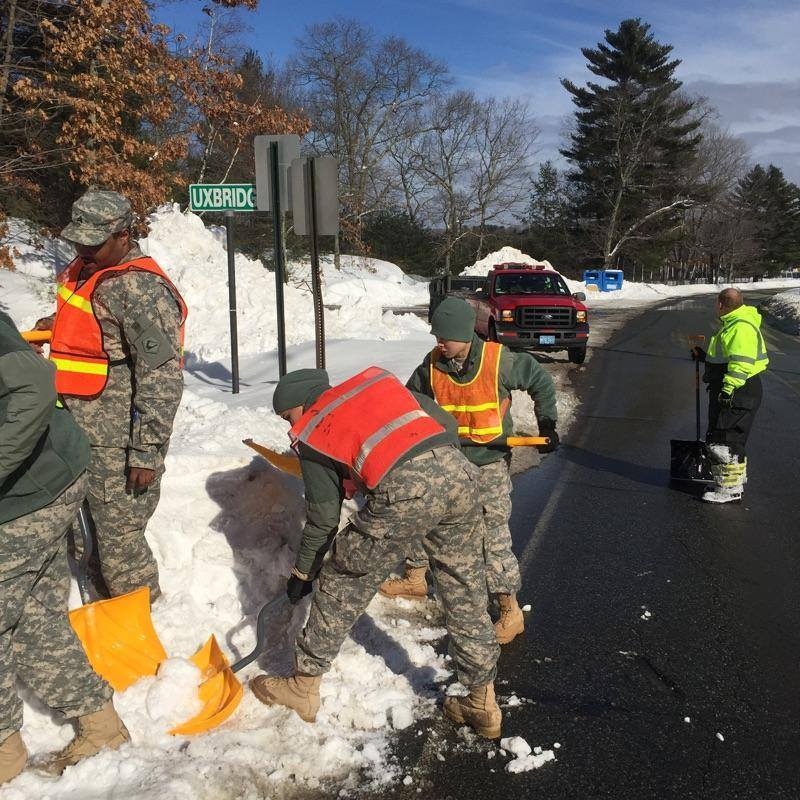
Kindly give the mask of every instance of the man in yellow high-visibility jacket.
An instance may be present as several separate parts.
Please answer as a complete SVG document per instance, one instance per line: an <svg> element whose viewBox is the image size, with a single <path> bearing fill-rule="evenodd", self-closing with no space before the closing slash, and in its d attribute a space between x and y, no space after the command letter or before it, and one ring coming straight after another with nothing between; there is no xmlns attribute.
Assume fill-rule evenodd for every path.
<svg viewBox="0 0 800 800"><path fill-rule="evenodd" d="M711 338L707 352L696 346L692 356L705 362L704 380L709 386L709 424L706 438L713 460L712 471L716 484L702 496L705 502L724 503L740 500L747 477L745 446L762 398L762 386L760 374L765 371L769 363L764 338L761 332L761 315L754 307L745 305L740 290L729 288L719 293L715 304L721 325Z"/></svg>

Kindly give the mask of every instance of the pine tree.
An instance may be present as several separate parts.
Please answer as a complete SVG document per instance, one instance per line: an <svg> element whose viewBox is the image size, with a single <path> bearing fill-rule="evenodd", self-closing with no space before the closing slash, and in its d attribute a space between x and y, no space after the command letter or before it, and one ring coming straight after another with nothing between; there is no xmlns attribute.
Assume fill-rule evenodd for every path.
<svg viewBox="0 0 800 800"><path fill-rule="evenodd" d="M746 219L752 227L752 238L755 245L757 271L774 274L784 269L796 266L800 260L800 188L786 179L779 168L771 164L765 169L760 165L756 165L739 181L734 197L736 207L743 211Z"/></svg>
<svg viewBox="0 0 800 800"><path fill-rule="evenodd" d="M650 26L639 19L622 21L617 31L605 30L605 40L594 49L582 49L589 70L603 82L590 81L582 88L564 78L561 82L570 94L576 107L574 127L567 146L561 152L573 165L568 177L577 190L579 216L601 250L606 265L612 265L632 241L650 239L661 234L690 203L683 180L684 169L693 159L700 137L697 132L700 122L693 115L694 103L680 94L681 83L673 76L680 60L669 58L673 47L658 43L650 32Z"/></svg>

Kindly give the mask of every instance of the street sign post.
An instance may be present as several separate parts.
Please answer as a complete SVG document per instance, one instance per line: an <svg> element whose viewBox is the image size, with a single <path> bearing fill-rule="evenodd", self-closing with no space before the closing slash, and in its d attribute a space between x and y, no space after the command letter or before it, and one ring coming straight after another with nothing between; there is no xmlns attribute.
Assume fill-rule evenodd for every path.
<svg viewBox="0 0 800 800"><path fill-rule="evenodd" d="M299 154L299 138L295 133L285 135L258 135L254 140L256 183L256 208L260 211L271 211L272 215L274 235L274 254L276 289L277 337L279 376L285 375L287 370L286 359L284 294L284 280L285 268L283 260L282 227L282 209L287 209L290 203L288 169L292 162Z"/></svg>
<svg viewBox="0 0 800 800"><path fill-rule="evenodd" d="M325 368L324 308L322 294L318 235L337 235L339 231L338 206L338 166L335 159L328 157L297 158L291 164L291 192L294 230L297 235L308 235L310 239L312 290L315 318L316 365L320 370Z"/></svg>
<svg viewBox="0 0 800 800"><path fill-rule="evenodd" d="M251 184L191 184L190 189L190 210L197 212L225 212L229 301L230 333L231 343L231 371L232 393L239 393L238 334L235 274L235 249L233 231L233 212L253 212L255 208L255 186Z"/></svg>

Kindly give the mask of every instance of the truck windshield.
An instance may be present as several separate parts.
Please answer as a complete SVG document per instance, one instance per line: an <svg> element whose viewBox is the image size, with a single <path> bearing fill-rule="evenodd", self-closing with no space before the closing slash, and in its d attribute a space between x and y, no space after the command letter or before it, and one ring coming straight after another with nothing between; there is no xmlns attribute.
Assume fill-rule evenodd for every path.
<svg viewBox="0 0 800 800"><path fill-rule="evenodd" d="M527 274L518 274L501 274L496 276L494 291L496 295L514 295L521 294L554 295L568 296L570 292L562 278L558 275L537 273Z"/></svg>

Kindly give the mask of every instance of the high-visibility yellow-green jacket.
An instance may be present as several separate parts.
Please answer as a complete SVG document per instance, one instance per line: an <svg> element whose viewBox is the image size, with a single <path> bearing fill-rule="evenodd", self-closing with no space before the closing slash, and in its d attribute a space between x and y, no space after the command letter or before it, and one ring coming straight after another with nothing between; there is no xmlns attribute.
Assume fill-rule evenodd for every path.
<svg viewBox="0 0 800 800"><path fill-rule="evenodd" d="M757 309L751 306L744 305L720 317L720 328L711 336L705 361L709 365L726 365L722 383L722 391L728 394L743 386L748 379L766 370L769 362L764 339L760 329L762 318Z"/></svg>

